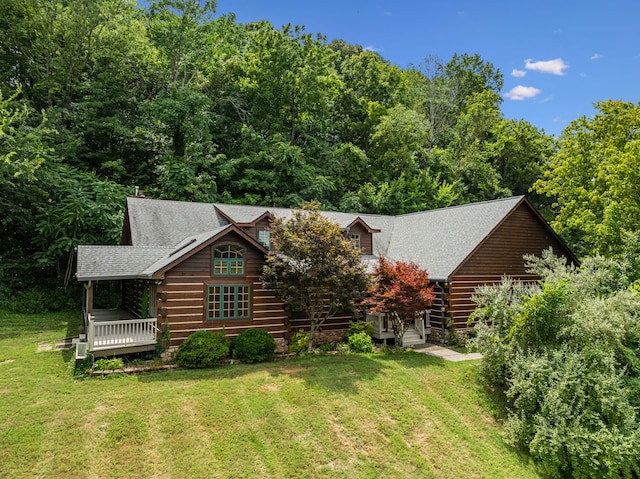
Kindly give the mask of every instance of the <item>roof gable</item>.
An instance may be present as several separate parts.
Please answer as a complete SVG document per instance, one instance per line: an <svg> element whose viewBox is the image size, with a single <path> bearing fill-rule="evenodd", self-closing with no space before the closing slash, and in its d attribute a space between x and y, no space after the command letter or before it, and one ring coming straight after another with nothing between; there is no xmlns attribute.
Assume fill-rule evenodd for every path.
<svg viewBox="0 0 640 479"><path fill-rule="evenodd" d="M254 247L265 255L269 252L265 247L241 229L235 225L231 224L210 232L187 238L176 247L172 254L160 259L145 270L144 274L154 278L162 278L165 272L185 260L217 241L229 234L233 232L237 234Z"/></svg>
<svg viewBox="0 0 640 479"><path fill-rule="evenodd" d="M235 225L226 225L207 232L187 237L173 247L141 246L79 246L77 261L77 279L81 281L94 280L150 279L161 279L165 272L231 232L235 232L257 249L266 255L269 251Z"/></svg>
<svg viewBox="0 0 640 479"><path fill-rule="evenodd" d="M382 230L375 228L373 228L367 224L368 223L364 220L359 216L358 216L351 222L346 226L346 229L350 229L354 227L356 224L360 224L368 233L378 233Z"/></svg>
<svg viewBox="0 0 640 479"><path fill-rule="evenodd" d="M412 261L428 271L431 279L444 281L518 204L525 198L520 196L510 198L403 215L396 218L394 228L386 256L392 260Z"/></svg>
<svg viewBox="0 0 640 479"><path fill-rule="evenodd" d="M277 210L290 211L283 208L269 208L261 206L231 205L217 203L213 205L216 211L229 222L237 224L241 226L249 226L254 224L265 218L273 219L274 217L272 210Z"/></svg>

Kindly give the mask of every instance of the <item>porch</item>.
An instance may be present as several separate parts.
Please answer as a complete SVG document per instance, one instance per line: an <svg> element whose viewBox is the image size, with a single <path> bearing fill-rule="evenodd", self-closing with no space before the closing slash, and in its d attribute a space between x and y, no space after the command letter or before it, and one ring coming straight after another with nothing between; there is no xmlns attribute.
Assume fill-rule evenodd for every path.
<svg viewBox="0 0 640 479"><path fill-rule="evenodd" d="M83 312L83 318L85 334L81 336L76 348L76 359L84 359L90 354L97 357L154 350L156 346L157 318L135 318L130 312L120 309L97 309L90 312Z"/></svg>
<svg viewBox="0 0 640 479"><path fill-rule="evenodd" d="M409 347L421 344L425 344L427 340L427 336L431 333L430 318L429 311L426 311L421 314L417 315L412 324L408 326L402 338L402 346ZM373 338L383 340L385 344L388 339L394 339L395 337L391 321L388 316L382 313L375 313L367 312L365 319L373 325Z"/></svg>

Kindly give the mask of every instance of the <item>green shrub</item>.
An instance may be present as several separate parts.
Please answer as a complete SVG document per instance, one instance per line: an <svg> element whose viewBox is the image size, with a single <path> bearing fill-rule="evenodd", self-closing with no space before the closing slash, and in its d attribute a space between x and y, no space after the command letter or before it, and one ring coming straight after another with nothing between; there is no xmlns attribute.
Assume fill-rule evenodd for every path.
<svg viewBox="0 0 640 479"><path fill-rule="evenodd" d="M355 334L363 332L372 337L374 331L373 324L367 321L358 321L356 322L351 322L346 334L347 338L348 338Z"/></svg>
<svg viewBox="0 0 640 479"><path fill-rule="evenodd" d="M107 371L111 370L124 369L124 361L120 358L114 358L109 359L105 358L98 359L95 364L95 370L102 371Z"/></svg>
<svg viewBox="0 0 640 479"><path fill-rule="evenodd" d="M302 330L300 330L293 334L289 343L288 351L291 353L299 354L306 351L308 345L309 335Z"/></svg>
<svg viewBox="0 0 640 479"><path fill-rule="evenodd" d="M215 333L208 331L198 331L186 338L177 351L175 358L176 363L181 367L190 368L209 368L214 366L222 359L229 355L229 350L228 341L222 333Z"/></svg>
<svg viewBox="0 0 640 479"><path fill-rule="evenodd" d="M258 363L273 360L275 354L276 344L274 338L266 331L259 329L250 329L243 332L233 340L233 357L245 363Z"/></svg>
<svg viewBox="0 0 640 479"><path fill-rule="evenodd" d="M47 289L45 288L34 287L33 289L22 291L18 291L0 290L0 308L19 313L44 313L58 311L71 308L75 306L73 299L69 297L69 293L58 288Z"/></svg>
<svg viewBox="0 0 640 479"><path fill-rule="evenodd" d="M92 370L94 365L93 363L93 359L91 356L87 356L87 357L81 360L77 360L70 362L71 367L72 367L71 371L73 376L80 377L86 375L88 371Z"/></svg>
<svg viewBox="0 0 640 479"><path fill-rule="evenodd" d="M505 426L509 443L530 453L546 476L587 478L616 477L640 477L640 417L637 409L640 378L640 330L637 319L640 314L640 296L624 285L618 285L620 264L600 258L584 258L581 267L566 266L566 260L553 257L550 252L543 252L542 258L527 257L529 272L541 277L540 285L533 288L506 279L498 286L478 288L475 297L479 307L472 318L477 321L476 336L469 343L483 354L480 376L502 391L506 416Z"/></svg>
<svg viewBox="0 0 640 479"><path fill-rule="evenodd" d="M369 353L373 351L373 343L371 337L367 333L363 332L359 332L349 336L348 340L348 344L351 351L358 353Z"/></svg>
<svg viewBox="0 0 640 479"><path fill-rule="evenodd" d="M348 343L339 343L336 349L339 354L349 354L351 350Z"/></svg>
<svg viewBox="0 0 640 479"><path fill-rule="evenodd" d="M335 349L335 345L332 343L324 343L319 346L320 351L324 352L328 352L336 350Z"/></svg>

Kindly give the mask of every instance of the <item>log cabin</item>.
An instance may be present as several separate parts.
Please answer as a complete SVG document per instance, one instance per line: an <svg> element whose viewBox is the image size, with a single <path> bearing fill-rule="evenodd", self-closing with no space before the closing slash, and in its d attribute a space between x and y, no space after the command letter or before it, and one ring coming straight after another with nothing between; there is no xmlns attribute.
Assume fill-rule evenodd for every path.
<svg viewBox="0 0 640 479"><path fill-rule="evenodd" d="M308 327L303 317L291 311L270 291L263 288L260 278L262 266L270 250L270 222L276 217L288 217L293 211L285 208L184 202L128 197L126 205L121 246L82 245L77 249L77 279L84 283L83 334L77 349L78 358L91 352L94 357L155 349L158 339L170 337L167 346L176 347L189 335L198 330L222 331L231 338L250 328L261 328L271 333L283 351L291 333ZM392 260L412 261L427 270L437 296L433 307L418 318L402 340L404 345L423 343L428 339L444 339L447 328L463 331L470 327L466 322L475 307L470 298L478 285L499 283L504 275L526 281L538 279L525 271L524 254L540 255L547 248L577 264L574 255L524 196L508 198L397 216L323 212L327 218L341 225L346 235L362 252L362 261L371 268L381 254ZM374 337L385 341L394 335L384 317L356 310L338 315L323 325L319 340L330 341L342 338L351 320L365 317L374 324ZM116 309L93 309L94 284L101 281L118 281L121 286L121 301Z"/></svg>

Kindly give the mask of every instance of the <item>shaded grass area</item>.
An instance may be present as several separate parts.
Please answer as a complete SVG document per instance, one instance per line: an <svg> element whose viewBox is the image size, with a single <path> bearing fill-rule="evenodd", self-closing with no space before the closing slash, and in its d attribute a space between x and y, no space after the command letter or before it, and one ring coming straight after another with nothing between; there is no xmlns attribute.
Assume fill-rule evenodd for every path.
<svg viewBox="0 0 640 479"><path fill-rule="evenodd" d="M418 353L333 356L318 356L261 365L235 365L200 371L185 370L78 380L71 377L71 353L53 351L36 353L37 343L64 337L75 328L76 314L18 315L0 312L0 451L0 477L108 477L313 478L361 478L408 477L443 478L517 478L538 477L530 460L503 444L500 427L492 418L490 401L477 381L473 362L451 363Z"/></svg>

